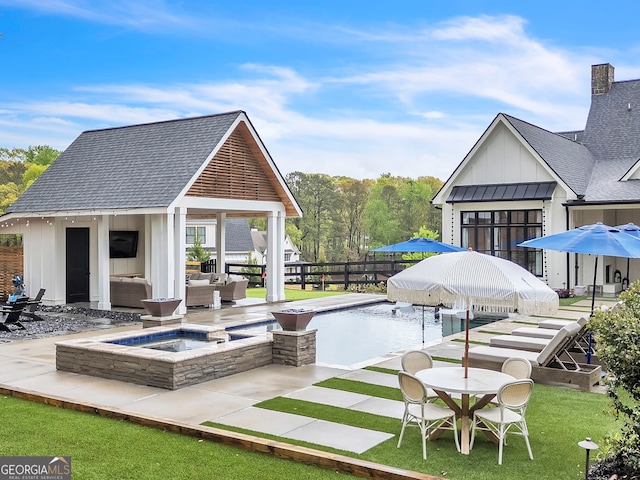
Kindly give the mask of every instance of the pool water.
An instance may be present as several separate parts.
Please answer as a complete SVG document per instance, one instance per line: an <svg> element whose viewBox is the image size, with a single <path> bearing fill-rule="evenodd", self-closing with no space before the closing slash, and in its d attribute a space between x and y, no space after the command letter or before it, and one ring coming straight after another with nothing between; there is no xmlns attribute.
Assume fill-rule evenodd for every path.
<svg viewBox="0 0 640 480"><path fill-rule="evenodd" d="M173 352L181 352L209 346L217 342L188 339L175 339L171 340L164 340L142 344L137 345L143 348L147 348L157 350Z"/></svg>
<svg viewBox="0 0 640 480"><path fill-rule="evenodd" d="M316 340L316 355L317 363L345 366L352 366L390 353L412 348L421 348L442 339L444 328L446 336L464 330L464 320L454 319L443 322L437 318L432 307L418 307L393 311L394 304L383 302L375 305L316 314L306 329L317 329ZM231 337L249 333L263 333L267 331L281 330L276 321L267 323L263 322L252 327L232 327ZM472 328L497 319L476 318L470 322Z"/></svg>
<svg viewBox="0 0 640 480"><path fill-rule="evenodd" d="M217 343L217 340L208 340L206 333L182 329L162 332L145 335L112 341L108 343L146 348L157 350L173 352L180 352L205 347Z"/></svg>

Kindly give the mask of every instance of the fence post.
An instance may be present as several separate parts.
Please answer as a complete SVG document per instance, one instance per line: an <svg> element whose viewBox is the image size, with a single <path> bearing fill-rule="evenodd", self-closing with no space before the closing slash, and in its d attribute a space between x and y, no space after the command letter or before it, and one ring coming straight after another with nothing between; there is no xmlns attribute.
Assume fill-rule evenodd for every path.
<svg viewBox="0 0 640 480"><path fill-rule="evenodd" d="M344 288L346 292L348 290L350 281L349 276L349 264L347 263L345 263L345 267L344 272L345 270L345 277L344 275L345 281L345 283Z"/></svg>
<svg viewBox="0 0 640 480"><path fill-rule="evenodd" d="M305 267L304 265L300 267L301 269L301 290L306 290L306 265Z"/></svg>

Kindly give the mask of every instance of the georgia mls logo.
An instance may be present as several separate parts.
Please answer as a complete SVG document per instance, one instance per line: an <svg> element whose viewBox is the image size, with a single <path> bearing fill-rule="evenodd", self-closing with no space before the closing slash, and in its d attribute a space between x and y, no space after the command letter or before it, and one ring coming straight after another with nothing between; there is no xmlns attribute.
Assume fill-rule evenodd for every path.
<svg viewBox="0 0 640 480"><path fill-rule="evenodd" d="M71 457L67 456L57 457L39 457L17 456L15 457L0 457L0 480L71 480Z"/></svg>

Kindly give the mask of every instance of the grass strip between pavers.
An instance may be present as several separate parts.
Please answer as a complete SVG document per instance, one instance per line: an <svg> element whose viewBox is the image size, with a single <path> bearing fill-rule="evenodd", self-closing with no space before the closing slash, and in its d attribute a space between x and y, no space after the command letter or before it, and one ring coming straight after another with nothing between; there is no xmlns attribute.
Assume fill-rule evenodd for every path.
<svg viewBox="0 0 640 480"><path fill-rule="evenodd" d="M345 408L311 402L283 397L279 397L261 402L255 405L257 407L282 412L295 414L345 425L383 432L395 435L399 430L399 420L396 418L387 417Z"/></svg>
<svg viewBox="0 0 640 480"><path fill-rule="evenodd" d="M389 374L396 375L398 374L399 370L381 367L373 366L368 366L363 368L363 370L373 371L376 372Z"/></svg>
<svg viewBox="0 0 640 480"><path fill-rule="evenodd" d="M454 359L446 357L436 356L432 356L433 361L438 361L457 364L462 364L462 360L460 359Z"/></svg>
<svg viewBox="0 0 640 480"><path fill-rule="evenodd" d="M491 331L485 330L478 330L478 333L490 334L495 335L512 335L508 332Z"/></svg>
<svg viewBox="0 0 640 480"><path fill-rule="evenodd" d="M469 344L482 345L489 345L489 343L475 340L469 340ZM465 339L460 339L456 338L451 340L452 342L465 343Z"/></svg>
<svg viewBox="0 0 640 480"><path fill-rule="evenodd" d="M386 399L402 401L403 398L399 388L390 387L378 385L352 380L337 378L332 378L319 382L313 385L320 387L328 388L377 397Z"/></svg>

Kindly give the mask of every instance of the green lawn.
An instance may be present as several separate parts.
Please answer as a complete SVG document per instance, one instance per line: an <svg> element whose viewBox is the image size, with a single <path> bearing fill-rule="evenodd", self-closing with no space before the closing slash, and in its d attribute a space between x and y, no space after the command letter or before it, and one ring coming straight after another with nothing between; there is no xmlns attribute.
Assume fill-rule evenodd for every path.
<svg viewBox="0 0 640 480"><path fill-rule="evenodd" d="M302 415L390 433L395 436L361 455L340 451L316 445L293 441L251 432L258 435L384 464L459 480L566 479L584 479L584 451L576 444L588 436L601 445L604 436L615 427L612 418L606 415L607 399L605 395L536 384L527 412L527 417L534 460L530 461L523 439L512 436L505 448L502 467L497 464L498 447L489 442L483 435L479 435L470 456L460 455L455 449L451 432L446 432L439 440L428 443L427 450L428 460L422 461L420 439L416 429L411 429L406 433L400 450L396 447L400 424L400 420L351 410L281 397L262 402L259 407ZM398 389L333 378L317 385L395 400L402 400Z"/></svg>
<svg viewBox="0 0 640 480"><path fill-rule="evenodd" d="M318 479L337 478L337 474L332 471L222 445L155 429L8 397L0 397L0 409L2 416L0 447L3 456L71 456L73 480L157 480L161 479L184 480L212 479L223 480L242 480L254 478L262 480L299 479Z"/></svg>

